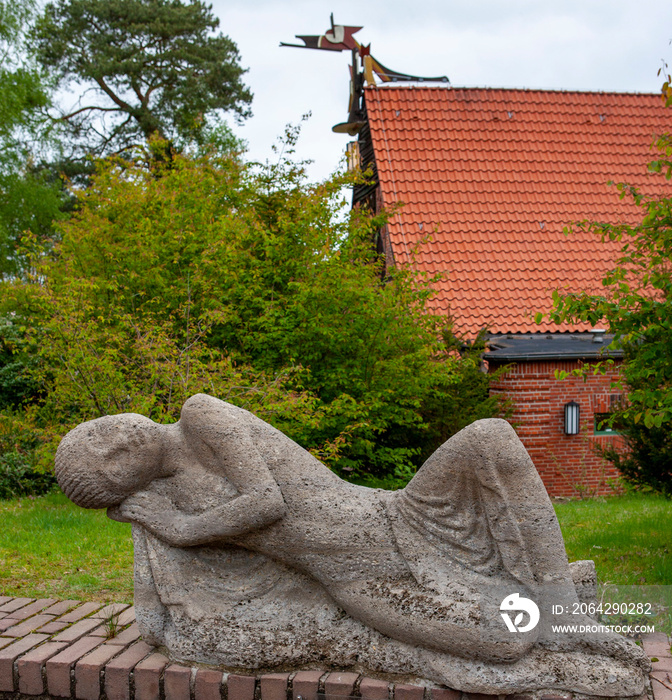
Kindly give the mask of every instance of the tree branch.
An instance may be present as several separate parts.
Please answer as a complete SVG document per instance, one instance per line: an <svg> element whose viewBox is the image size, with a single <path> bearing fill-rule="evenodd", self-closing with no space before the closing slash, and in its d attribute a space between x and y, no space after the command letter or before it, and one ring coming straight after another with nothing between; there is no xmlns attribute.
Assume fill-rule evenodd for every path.
<svg viewBox="0 0 672 700"><path fill-rule="evenodd" d="M126 119L115 127L110 135L106 137L102 134L100 134L101 138L103 139L97 150L98 150L102 153L107 146L115 139L123 128L129 123L133 116L129 114ZM117 152L122 152L127 147L123 147Z"/></svg>
<svg viewBox="0 0 672 700"><path fill-rule="evenodd" d="M145 106L147 98L147 94L144 97L135 79L131 78L130 82L133 90L134 91L142 106Z"/></svg>
<svg viewBox="0 0 672 700"><path fill-rule="evenodd" d="M94 79L95 81L105 93L109 96L112 101L120 107L122 111L132 114L135 111L133 107L117 96L108 86L102 78L98 77Z"/></svg>
<svg viewBox="0 0 672 700"><path fill-rule="evenodd" d="M119 107L111 108L107 108L96 106L87 106L81 108L74 111L69 114L60 116L59 119L64 120L70 119L80 113L85 111L96 110L106 112L117 112L124 111Z"/></svg>

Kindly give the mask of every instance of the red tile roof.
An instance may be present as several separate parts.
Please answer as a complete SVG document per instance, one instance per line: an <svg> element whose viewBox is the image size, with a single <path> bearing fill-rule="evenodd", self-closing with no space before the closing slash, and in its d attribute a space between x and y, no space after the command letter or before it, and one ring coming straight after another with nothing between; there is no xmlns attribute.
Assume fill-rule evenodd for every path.
<svg viewBox="0 0 672 700"><path fill-rule="evenodd" d="M637 185L647 192L672 194L672 185L661 176L647 173L647 163L656 156L650 148L655 135L671 129L672 110L665 110L660 95L491 89L389 86L365 89L365 100L384 206L402 202L404 207L390 220L388 231L396 265L408 262L415 244L428 233L433 237L416 252L416 265L429 273L446 272L433 305L453 316L458 330L472 334L484 327L495 333L585 330L590 326L536 325L532 319L535 312L549 310L552 289L595 290L617 249L588 234L563 235L563 226L580 219L635 223L641 218L636 207L606 184L610 180Z"/></svg>

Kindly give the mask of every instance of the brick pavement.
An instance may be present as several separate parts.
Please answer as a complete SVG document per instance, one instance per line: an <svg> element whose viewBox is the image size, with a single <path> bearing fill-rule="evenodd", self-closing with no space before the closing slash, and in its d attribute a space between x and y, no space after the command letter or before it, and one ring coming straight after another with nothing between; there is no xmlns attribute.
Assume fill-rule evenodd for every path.
<svg viewBox="0 0 672 700"><path fill-rule="evenodd" d="M302 670L297 672L250 675L227 674L214 669L175 663L141 639L132 607L126 605L102 606L102 604L0 596L0 700L174 700L342 700L354 696L363 700L523 700L523 696L494 696L462 693L456 690L431 688L364 677L357 673ZM672 700L672 655L669 637L657 632L643 639L644 649L653 661L652 680L653 700ZM113 638L107 639L106 615L118 613L118 630ZM571 698L547 695L538 700L571 700Z"/></svg>

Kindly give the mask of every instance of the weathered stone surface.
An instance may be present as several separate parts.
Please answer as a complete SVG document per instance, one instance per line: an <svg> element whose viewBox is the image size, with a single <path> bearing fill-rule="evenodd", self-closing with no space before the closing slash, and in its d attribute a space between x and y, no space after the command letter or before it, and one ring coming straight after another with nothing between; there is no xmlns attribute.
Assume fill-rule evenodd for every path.
<svg viewBox="0 0 672 700"><path fill-rule="evenodd" d="M581 560L570 563L570 571L579 601L588 605L592 604L597 605L597 575L594 562L591 560Z"/></svg>
<svg viewBox="0 0 672 700"><path fill-rule="evenodd" d="M250 670L322 667L397 674L430 681L472 694L499 695L548 689L614 697L638 696L644 691L648 661L640 648L617 635L605 632L555 633L551 625L594 625L593 619L566 613L592 594L591 566L585 562L570 570L555 514L537 472L511 427L503 420L478 421L450 439L429 458L405 489L393 493L347 484L283 434L246 411L202 394L186 401L179 423L161 426L136 414L110 416L83 424L64 437L57 454L56 475L64 491L83 507L108 507L109 517L133 523L135 554L135 608L140 631L147 642L165 645L175 658ZM307 672L302 670L292 679L294 697ZM318 691L312 680L305 697Z"/></svg>

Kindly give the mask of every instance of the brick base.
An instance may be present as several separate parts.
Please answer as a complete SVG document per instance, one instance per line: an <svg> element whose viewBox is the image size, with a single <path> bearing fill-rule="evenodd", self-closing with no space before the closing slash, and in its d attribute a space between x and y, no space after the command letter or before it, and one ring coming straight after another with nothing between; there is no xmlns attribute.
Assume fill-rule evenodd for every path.
<svg viewBox="0 0 672 700"><path fill-rule="evenodd" d="M343 700L348 697L366 700L523 700L523 696L493 696L466 693L446 688L432 688L364 677L356 673L317 670L266 674L260 676L229 674L214 669L171 663L167 657L140 639L132 606L108 605L55 600L0 597L0 620L4 628L0 633L0 700L250 700L318 700ZM643 640L644 648L655 660L652 673L653 700L672 700L672 657L669 638L662 634L654 634ZM108 639L109 626L106 621L112 613L118 616L117 635ZM538 700L571 700L571 696L542 695ZM44 629L59 630L45 633Z"/></svg>

